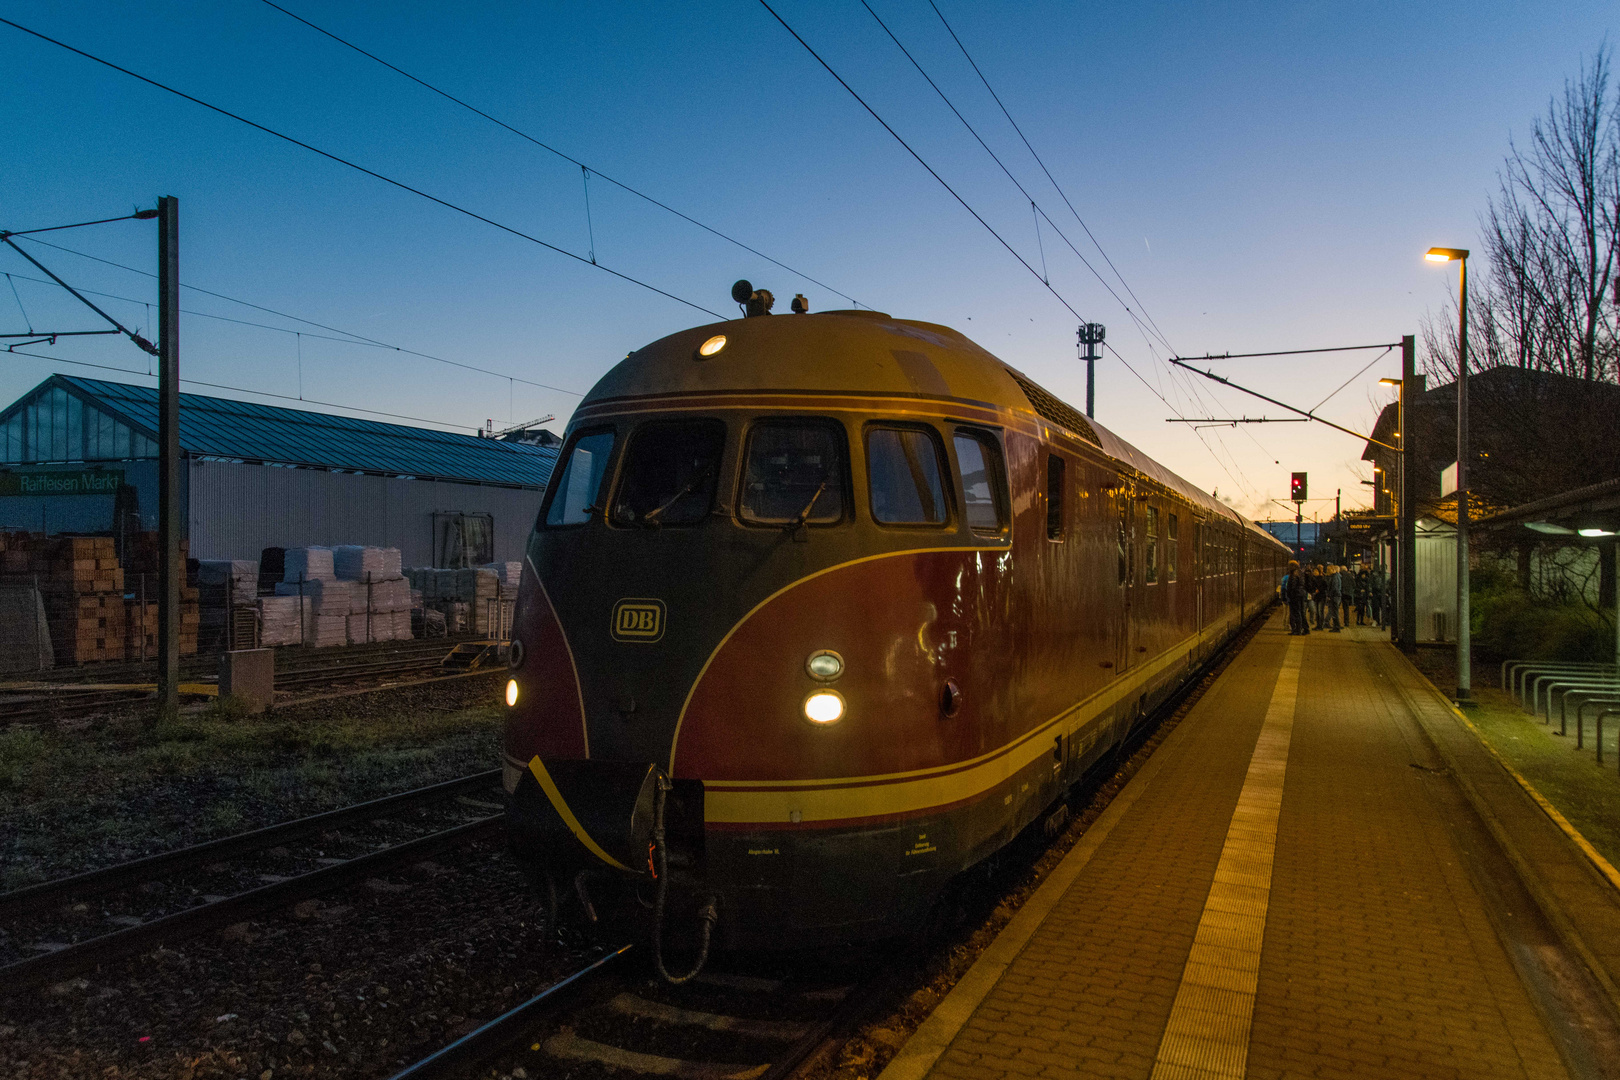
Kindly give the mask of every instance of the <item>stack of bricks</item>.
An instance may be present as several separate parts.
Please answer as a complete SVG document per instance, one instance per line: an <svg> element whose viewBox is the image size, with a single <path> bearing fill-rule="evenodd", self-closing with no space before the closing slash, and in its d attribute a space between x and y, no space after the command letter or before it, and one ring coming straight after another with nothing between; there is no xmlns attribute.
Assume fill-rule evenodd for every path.
<svg viewBox="0 0 1620 1080"><path fill-rule="evenodd" d="M43 600L56 663L67 664L124 659L125 653L124 577L111 537L46 537L12 533L0 558L0 569L8 578L38 585Z"/></svg>
<svg viewBox="0 0 1620 1080"><path fill-rule="evenodd" d="M130 599L126 601L127 653L130 659L155 658L157 651L158 617L158 582L162 558L157 532L142 532L127 536L125 546L126 586L130 592ZM189 583L181 587L180 655L197 654L200 623L199 589ZM180 540L180 560L184 566L188 557L188 542Z"/></svg>

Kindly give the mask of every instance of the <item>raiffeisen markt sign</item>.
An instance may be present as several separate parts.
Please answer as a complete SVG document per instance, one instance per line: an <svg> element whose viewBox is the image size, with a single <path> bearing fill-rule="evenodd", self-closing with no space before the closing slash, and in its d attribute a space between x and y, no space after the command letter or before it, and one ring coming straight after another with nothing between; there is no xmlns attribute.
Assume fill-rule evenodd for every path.
<svg viewBox="0 0 1620 1080"><path fill-rule="evenodd" d="M0 471L0 496L91 495L113 495L124 482L124 470L22 470L18 471Z"/></svg>

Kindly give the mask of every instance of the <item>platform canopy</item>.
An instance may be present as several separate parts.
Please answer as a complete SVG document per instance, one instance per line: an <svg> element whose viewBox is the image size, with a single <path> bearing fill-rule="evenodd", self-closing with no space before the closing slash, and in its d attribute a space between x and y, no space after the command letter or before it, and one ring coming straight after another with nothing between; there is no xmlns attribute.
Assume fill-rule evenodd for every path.
<svg viewBox="0 0 1620 1080"><path fill-rule="evenodd" d="M1503 531L1518 531L1524 533L1526 539L1555 538L1568 543L1591 543L1605 541L1620 533L1620 477L1521 505L1486 517L1478 523L1478 527Z"/></svg>

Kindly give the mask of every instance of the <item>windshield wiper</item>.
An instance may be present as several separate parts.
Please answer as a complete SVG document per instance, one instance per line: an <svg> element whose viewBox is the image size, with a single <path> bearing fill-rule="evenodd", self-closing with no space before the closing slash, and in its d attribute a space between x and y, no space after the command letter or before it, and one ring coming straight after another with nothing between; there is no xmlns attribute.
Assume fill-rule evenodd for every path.
<svg viewBox="0 0 1620 1080"><path fill-rule="evenodd" d="M644 526L660 526L659 517L676 503L694 491L707 477L710 471L708 466L695 473L685 486L680 489L677 493L664 503L643 515L641 523Z"/></svg>
<svg viewBox="0 0 1620 1080"><path fill-rule="evenodd" d="M798 515L794 519L784 526L784 531L793 532L803 527L817 502L828 486L828 481L822 480L808 502Z"/></svg>

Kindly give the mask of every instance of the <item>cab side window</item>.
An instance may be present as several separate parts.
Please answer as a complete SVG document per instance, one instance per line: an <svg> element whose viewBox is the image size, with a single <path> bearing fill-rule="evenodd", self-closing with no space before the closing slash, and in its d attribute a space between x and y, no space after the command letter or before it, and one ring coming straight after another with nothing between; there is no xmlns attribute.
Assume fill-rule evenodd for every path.
<svg viewBox="0 0 1620 1080"><path fill-rule="evenodd" d="M867 429L866 450L871 512L879 524L938 526L946 524L948 516L939 441L932 431L921 428L890 426L874 426Z"/></svg>
<svg viewBox="0 0 1620 1080"><path fill-rule="evenodd" d="M964 516L971 530L981 535L998 535L1004 530L1007 520L1004 474L998 444L988 433L967 429L958 429L954 436L954 446L962 480Z"/></svg>
<svg viewBox="0 0 1620 1080"><path fill-rule="evenodd" d="M600 508L596 504L601 485L604 480L615 437L611 430L586 431L576 437L568 453L564 467L555 474L543 520L547 527L580 525L588 522L592 513Z"/></svg>

